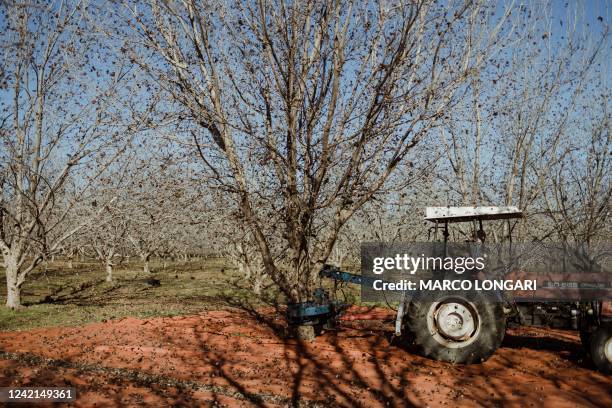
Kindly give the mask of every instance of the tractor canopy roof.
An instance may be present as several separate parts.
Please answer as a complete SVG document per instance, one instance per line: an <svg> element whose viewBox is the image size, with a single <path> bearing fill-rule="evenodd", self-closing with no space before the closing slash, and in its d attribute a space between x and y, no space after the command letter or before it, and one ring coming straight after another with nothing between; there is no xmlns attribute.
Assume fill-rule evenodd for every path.
<svg viewBox="0 0 612 408"><path fill-rule="evenodd" d="M522 218L523 214L516 206L488 206L476 207L472 206L470 207L426 207L425 214L425 220L436 222L465 222L477 220L497 220L517 218Z"/></svg>

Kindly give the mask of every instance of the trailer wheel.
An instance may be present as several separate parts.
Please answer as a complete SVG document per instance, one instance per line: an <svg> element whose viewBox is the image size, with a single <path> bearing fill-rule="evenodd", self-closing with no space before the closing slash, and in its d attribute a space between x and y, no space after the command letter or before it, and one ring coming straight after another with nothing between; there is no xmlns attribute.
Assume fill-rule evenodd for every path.
<svg viewBox="0 0 612 408"><path fill-rule="evenodd" d="M419 352L426 357L446 362L466 364L482 362L489 358L501 344L505 333L506 320L502 304L498 302L487 301L479 292L459 293L450 291L418 292L409 305L405 320L406 333Z"/></svg>
<svg viewBox="0 0 612 408"><path fill-rule="evenodd" d="M601 326L594 331L591 337L590 344L590 351L591 357L596 367L602 372L608 374L612 373L612 331L610 326Z"/></svg>

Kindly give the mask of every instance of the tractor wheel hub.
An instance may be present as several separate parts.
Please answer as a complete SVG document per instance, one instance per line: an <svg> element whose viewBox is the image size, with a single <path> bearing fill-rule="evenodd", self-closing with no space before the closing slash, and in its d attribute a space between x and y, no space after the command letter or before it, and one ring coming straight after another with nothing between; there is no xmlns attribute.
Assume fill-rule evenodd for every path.
<svg viewBox="0 0 612 408"><path fill-rule="evenodd" d="M437 329L442 336L450 340L460 341L468 339L476 329L476 317L470 309L461 303L449 302L441 305L436 312L434 319Z"/></svg>

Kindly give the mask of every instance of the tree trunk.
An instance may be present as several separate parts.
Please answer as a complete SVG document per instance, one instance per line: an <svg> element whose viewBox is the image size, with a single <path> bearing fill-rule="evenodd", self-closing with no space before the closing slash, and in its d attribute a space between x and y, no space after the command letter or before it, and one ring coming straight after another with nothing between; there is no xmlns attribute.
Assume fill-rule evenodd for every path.
<svg viewBox="0 0 612 408"><path fill-rule="evenodd" d="M293 335L296 339L304 341L314 341L316 336L315 329L313 326L309 325L301 325L293 328Z"/></svg>
<svg viewBox="0 0 612 408"><path fill-rule="evenodd" d="M12 309L16 309L21 307L21 285L18 284L18 273L17 262L10 257L5 255L4 264L6 276L7 290L7 297L6 306Z"/></svg>
<svg viewBox="0 0 612 408"><path fill-rule="evenodd" d="M105 264L106 276L106 282L112 282L113 280L113 265L111 261L109 260L107 260Z"/></svg>
<svg viewBox="0 0 612 408"><path fill-rule="evenodd" d="M253 280L252 287L253 293L256 295L261 295L262 291L263 283L263 276L256 276Z"/></svg>
<svg viewBox="0 0 612 408"><path fill-rule="evenodd" d="M150 255L148 254L143 256L142 255L143 265L143 270L145 274L149 274L151 273L150 266Z"/></svg>
<svg viewBox="0 0 612 408"><path fill-rule="evenodd" d="M17 309L21 307L21 288L15 284L10 284L7 288L7 299L6 306L12 309Z"/></svg>

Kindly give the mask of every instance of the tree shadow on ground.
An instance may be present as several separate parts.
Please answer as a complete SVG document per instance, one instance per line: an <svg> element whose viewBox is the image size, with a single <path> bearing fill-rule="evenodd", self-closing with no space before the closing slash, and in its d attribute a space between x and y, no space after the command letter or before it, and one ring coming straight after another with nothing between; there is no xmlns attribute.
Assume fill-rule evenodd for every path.
<svg viewBox="0 0 612 408"><path fill-rule="evenodd" d="M388 359L385 355L389 345L390 333L378 324L362 330L348 332L344 327L326 331L322 338L326 339L322 345L319 340L314 342L297 339L288 328L284 318L285 306L279 303L279 299L275 297L263 298L266 307L262 307L262 298L255 302L226 296L223 301L238 312L247 316L259 325L265 326L273 337L275 345L280 345L282 349L282 364L291 374L290 379L286 384L289 388L290 394L286 400L282 400L283 405L298 406L371 406L372 402L379 406L398 407L413 406L414 396L409 395L410 381L407 374L415 367L423 366L418 363L405 364L398 375L403 377L403 381L395 382L388 381L385 365ZM200 346L203 351L201 359L219 368L217 374L242 392L246 391L240 384L239 376L234 376L231 369L223 370L224 366L232 365L227 357L211 350L206 341L202 341ZM344 341L348 340L368 343L357 350L347 350ZM358 369L361 361L366 361L370 367L367 376ZM266 401L248 398L257 405ZM326 357L333 353L335 361L331 361ZM382 354L382 358L377 358L376 354Z"/></svg>
<svg viewBox="0 0 612 408"><path fill-rule="evenodd" d="M430 405L434 400L423 389L422 374L427 374L434 380L439 372L446 378L437 389L446 388L447 394L441 401L452 404L469 401L485 405L517 403L517 395L524 400L542 401L541 397L529 382L536 380L555 388L568 388L571 378L549 378L544 373L548 370L556 370L555 364L544 355L533 361L534 366L517 374L531 380L520 383L511 380L517 375L516 366L522 356L495 356L490 362L468 366L456 365L428 360L414 354L415 348L404 340L394 337L392 326L383 321L377 322L343 322L337 330L327 332L314 343L291 338L285 322L277 317L284 314L284 306L272 303L268 309L261 309L237 299L226 299L227 303L246 313L258 322L267 326L291 349L292 353L285 353L285 358L294 365L291 398L292 405L297 406L301 400L303 388L317 389L319 394L333 397L333 402L343 406L362 406L366 405L399 406ZM502 346L506 349L517 350L524 348L536 351L551 351L576 368L585 369L585 380L599 385L603 391L610 386L592 367L585 357L580 344L554 336L537 336L508 334ZM573 389L577 401L602 404L598 397L583 395L580 386ZM326 359L319 351L321 341L325 350L334 355L335 360ZM347 349L349 341L358 343L355 350ZM483 388L471 387L476 380L483 384Z"/></svg>
<svg viewBox="0 0 612 408"><path fill-rule="evenodd" d="M507 348L519 350L525 348L533 350L546 351L553 352L560 357L566 360L582 367L595 370L595 368L590 360L581 344L576 342L563 339L558 337L548 336L517 335L506 333L502 346Z"/></svg>
<svg viewBox="0 0 612 408"><path fill-rule="evenodd" d="M0 387L52 387L73 388L76 392L77 406L177 406L225 406L234 399L214 392L202 391L192 384L158 376L141 375L130 370L115 369L111 370L105 368L59 360L42 359L31 355L22 355L25 357L12 360L0 360ZM36 401L36 407L73 406L74 403Z"/></svg>
<svg viewBox="0 0 612 408"><path fill-rule="evenodd" d="M103 290L97 290L105 283L104 279L100 279L84 282L76 286L56 287L48 294L36 301L24 302L24 306L29 306L43 304L65 304L72 303L78 305L91 305L92 297L92 290L96 289L95 297L100 297L112 293L120 288L120 284L110 285L106 286Z"/></svg>
<svg viewBox="0 0 612 408"><path fill-rule="evenodd" d="M448 405L452 406L531 405L553 405L561 399L571 404L609 406L610 396L607 392L611 384L608 378L557 356L561 353L576 353L579 345L553 333L546 337L543 330L538 340L529 335L510 334L500 350L486 363L464 366L432 361L413 354L403 344L392 338L393 326L383 321L343 320L335 330L326 331L312 342L291 338L284 316L284 306L273 296L266 299L265 307L258 299L245 300L228 297L221 299L227 308L195 315L141 320L131 318L56 332L42 339L39 331L27 341L15 340L19 350L26 344L36 355L47 355L57 350L55 362L23 361L11 369L18 370L29 365L36 368L27 375L38 376L37 384L47 385L73 379L74 371L86 379L95 375L100 391L97 395L86 382L82 387L93 398L101 394L112 407L127 404L155 406L181 405L300 406L392 407ZM9 356L0 358L0 366L13 358ZM134 396L123 390L132 386ZM4 377L13 376L8 370Z"/></svg>

